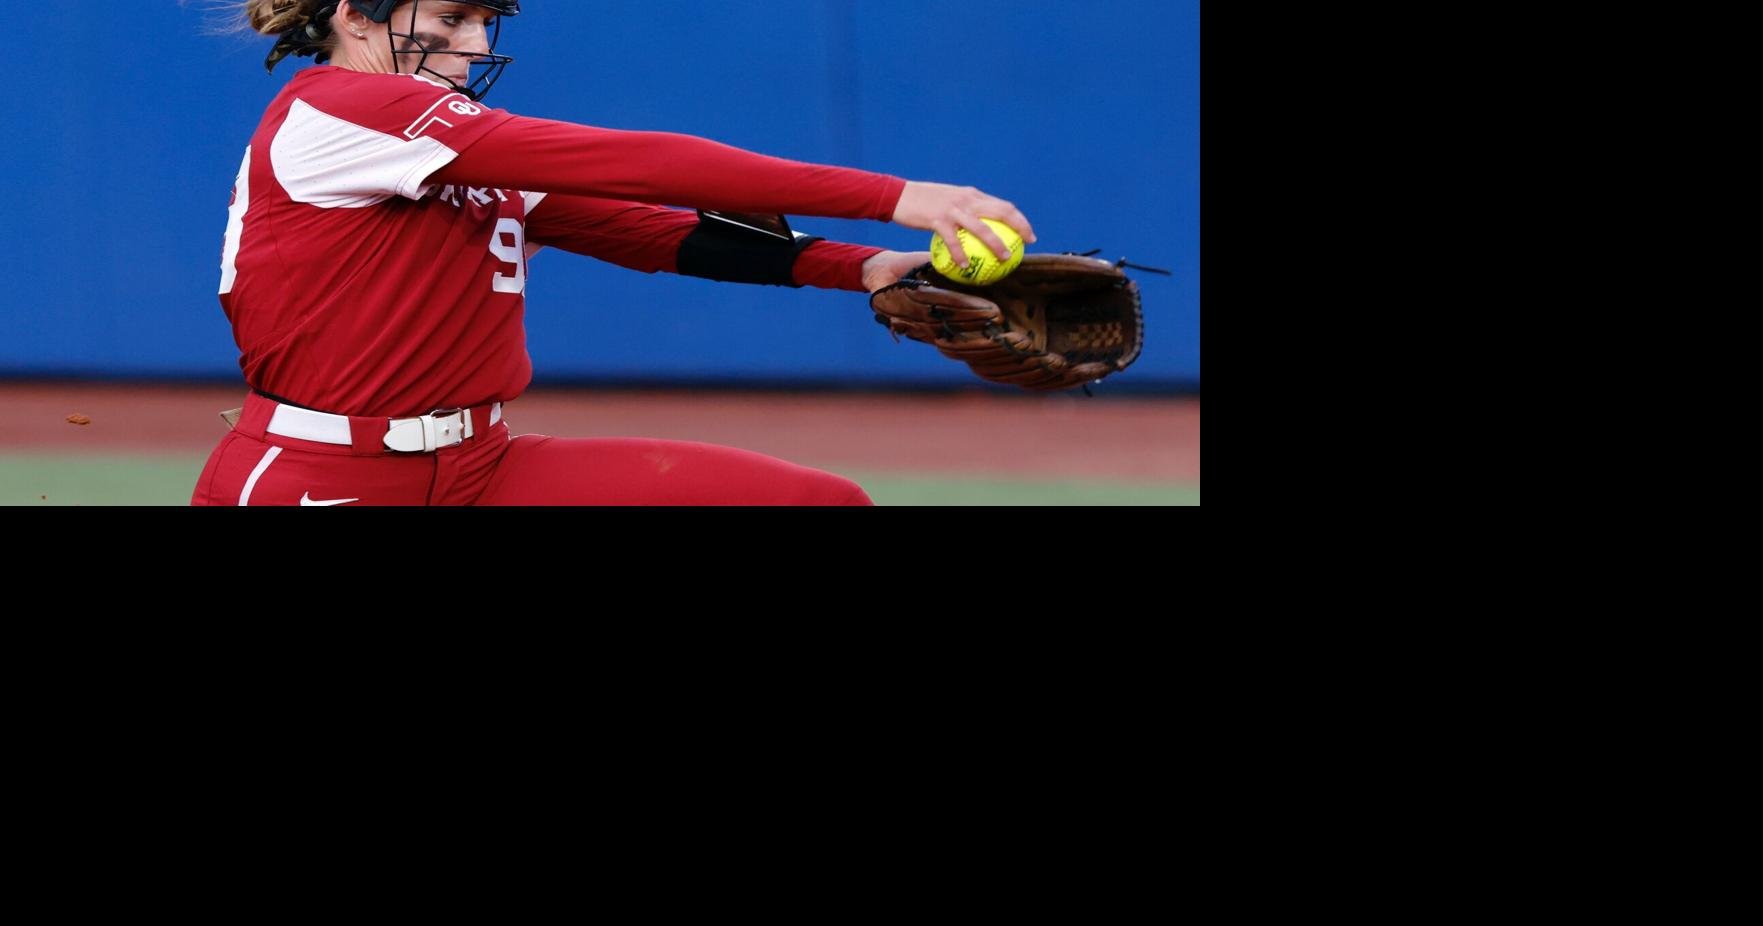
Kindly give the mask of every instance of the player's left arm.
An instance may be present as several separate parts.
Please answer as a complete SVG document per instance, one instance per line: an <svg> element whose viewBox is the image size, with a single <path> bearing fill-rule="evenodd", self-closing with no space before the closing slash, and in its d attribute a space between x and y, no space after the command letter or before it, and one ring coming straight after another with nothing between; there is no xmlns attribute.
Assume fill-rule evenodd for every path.
<svg viewBox="0 0 1763 926"><path fill-rule="evenodd" d="M549 194L540 199L527 216L526 239L533 245L554 247L646 273L665 272L731 282L869 292L893 282L928 259L928 253L901 254L874 247L836 242L799 234L793 242L700 216L695 210L683 210L630 201L566 194Z"/></svg>

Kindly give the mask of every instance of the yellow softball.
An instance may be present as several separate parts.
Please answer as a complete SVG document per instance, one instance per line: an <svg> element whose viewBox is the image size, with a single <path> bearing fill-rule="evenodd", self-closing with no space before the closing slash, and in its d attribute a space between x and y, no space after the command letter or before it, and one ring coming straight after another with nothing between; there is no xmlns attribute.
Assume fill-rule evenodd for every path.
<svg viewBox="0 0 1763 926"><path fill-rule="evenodd" d="M988 285L1006 277L1021 264L1024 254L1024 240L1012 229L1000 221L989 218L982 220L995 231L1011 249L1007 259L1001 260L979 239L965 228L958 230L959 241L969 260L969 267L964 270L955 263L945 239L934 233L931 244L932 264L937 271L953 281L969 285Z"/></svg>

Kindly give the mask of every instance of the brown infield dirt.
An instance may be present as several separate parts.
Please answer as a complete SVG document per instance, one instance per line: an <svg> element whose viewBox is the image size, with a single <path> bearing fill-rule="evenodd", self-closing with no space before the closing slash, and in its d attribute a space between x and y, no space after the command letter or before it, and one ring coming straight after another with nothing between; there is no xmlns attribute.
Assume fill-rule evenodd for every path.
<svg viewBox="0 0 1763 926"><path fill-rule="evenodd" d="M674 390L536 389L504 407L512 432L575 437L626 436L698 441L745 448L807 465L869 470L1034 478L1100 479L1195 483L1200 482L1200 404L1197 398L1002 395L980 392L935 394L734 392ZM243 404L244 387L93 384L13 384L0 384L0 453L198 453L211 449L226 431L217 413ZM75 414L90 418L89 425L69 422Z"/></svg>

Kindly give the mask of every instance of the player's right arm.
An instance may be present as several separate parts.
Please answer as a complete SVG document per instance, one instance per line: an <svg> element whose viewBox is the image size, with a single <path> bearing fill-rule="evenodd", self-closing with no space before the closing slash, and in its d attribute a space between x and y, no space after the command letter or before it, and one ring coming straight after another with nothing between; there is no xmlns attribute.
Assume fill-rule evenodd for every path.
<svg viewBox="0 0 1763 926"><path fill-rule="evenodd" d="M511 115L427 179L427 183L563 193L721 211L789 214L884 221L938 233L954 244L958 227L967 229L1001 254L1009 249L981 219L995 218L1016 229L1028 242L1035 240L1031 224L1013 204L970 187L908 181L885 174L770 157L698 137L673 133L614 130Z"/></svg>

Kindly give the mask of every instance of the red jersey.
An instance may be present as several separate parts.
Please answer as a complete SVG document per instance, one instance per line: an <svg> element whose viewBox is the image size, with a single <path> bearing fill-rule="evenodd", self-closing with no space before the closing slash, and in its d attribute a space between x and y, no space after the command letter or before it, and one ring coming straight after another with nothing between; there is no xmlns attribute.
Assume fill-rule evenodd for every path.
<svg viewBox="0 0 1763 926"><path fill-rule="evenodd" d="M664 205L889 220L906 181L885 175L765 157L690 136L607 130L521 117L477 103L445 86L417 76L370 74L322 65L299 72L270 106L247 149L233 193L223 253L220 299L234 330L246 382L253 388L311 408L336 414L398 417L514 399L531 379L523 322L527 259L547 244L647 272L674 271L678 246L697 224L696 213ZM818 241L796 258L795 283L861 290L860 264L882 249Z"/></svg>

